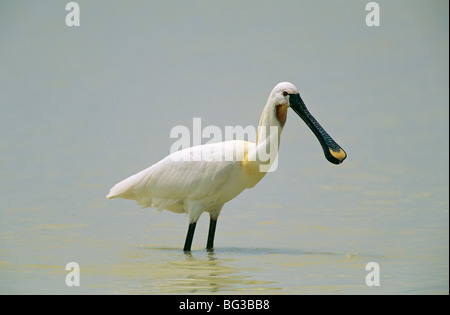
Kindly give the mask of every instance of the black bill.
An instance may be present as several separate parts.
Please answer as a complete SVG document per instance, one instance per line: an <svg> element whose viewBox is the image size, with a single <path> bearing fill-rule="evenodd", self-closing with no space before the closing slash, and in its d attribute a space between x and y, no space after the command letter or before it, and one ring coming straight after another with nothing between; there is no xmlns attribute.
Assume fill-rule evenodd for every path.
<svg viewBox="0 0 450 315"><path fill-rule="evenodd" d="M309 112L299 94L290 94L290 106L305 122L313 132L315 134L321 145L326 158L330 162L334 164L340 164L344 161L347 156L345 152L329 135L321 126L313 116Z"/></svg>

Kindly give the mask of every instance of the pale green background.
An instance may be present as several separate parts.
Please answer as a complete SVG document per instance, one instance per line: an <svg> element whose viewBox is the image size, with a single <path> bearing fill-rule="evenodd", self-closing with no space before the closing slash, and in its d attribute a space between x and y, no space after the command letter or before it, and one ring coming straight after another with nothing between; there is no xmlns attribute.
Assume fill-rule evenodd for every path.
<svg viewBox="0 0 450 315"><path fill-rule="evenodd" d="M317 293L336 294L449 294L449 212L448 1L380 1L381 27L365 26L365 1L79 1L82 26L70 28L65 25L65 1L2 1L0 10L0 294L152 293L287 294ZM200 218L190 257L181 251L187 227L187 217L166 212L158 216L153 209L141 210L134 202L121 200L108 201L104 197L116 182L166 157L174 140L168 136L174 125L192 126L192 117L202 117L202 125L256 125L271 88L281 80L294 82L313 115L349 154L342 166L328 164L315 137L299 118L290 111L281 141L278 170L225 206L218 223L215 254L205 253L208 216ZM81 265L81 287L65 286L65 264L73 260ZM372 260L380 264L381 287L365 286L365 265Z"/></svg>

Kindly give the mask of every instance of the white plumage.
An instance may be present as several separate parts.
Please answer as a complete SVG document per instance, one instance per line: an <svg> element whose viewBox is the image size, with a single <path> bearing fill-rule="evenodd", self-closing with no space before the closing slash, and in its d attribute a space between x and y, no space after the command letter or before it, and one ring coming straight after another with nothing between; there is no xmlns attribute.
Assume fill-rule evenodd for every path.
<svg viewBox="0 0 450 315"><path fill-rule="evenodd" d="M171 154L152 166L116 184L107 195L107 199L120 198L136 200L138 204L144 207L156 207L159 211L166 210L178 213L187 213L189 217L189 228L184 250L189 252L196 223L203 212L209 212L211 219L207 249L212 249L216 222L224 204L239 195L243 190L255 186L265 175L278 151L280 135L285 122L288 107L293 108L315 133L323 147L325 155L330 162L337 164L341 163L347 155L326 133L308 112L295 86L287 82L281 82L273 89L270 95L261 117L257 135L256 143L239 140L228 141L191 147ZM264 152L273 154L269 160L265 154L258 154Z"/></svg>
<svg viewBox="0 0 450 315"><path fill-rule="evenodd" d="M246 178L241 161L224 161L224 155L232 151L234 157L236 150L240 151L255 145L245 141L235 140L192 147L173 153L150 167L120 182L113 187L107 197L110 199L114 198L135 199L142 207L156 207L159 211L166 210L178 213L188 213L190 223L197 221L203 211L208 211L213 217L217 218L224 203L232 199L245 189L254 186L250 178ZM183 160L186 156L190 156L190 160Z"/></svg>

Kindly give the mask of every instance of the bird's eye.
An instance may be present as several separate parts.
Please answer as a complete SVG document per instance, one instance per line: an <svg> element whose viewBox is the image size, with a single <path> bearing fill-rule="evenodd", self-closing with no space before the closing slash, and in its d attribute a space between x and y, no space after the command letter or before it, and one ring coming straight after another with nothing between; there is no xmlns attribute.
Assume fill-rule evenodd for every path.
<svg viewBox="0 0 450 315"><path fill-rule="evenodd" d="M288 94L288 92L287 91L283 91L283 96L287 96Z"/></svg>

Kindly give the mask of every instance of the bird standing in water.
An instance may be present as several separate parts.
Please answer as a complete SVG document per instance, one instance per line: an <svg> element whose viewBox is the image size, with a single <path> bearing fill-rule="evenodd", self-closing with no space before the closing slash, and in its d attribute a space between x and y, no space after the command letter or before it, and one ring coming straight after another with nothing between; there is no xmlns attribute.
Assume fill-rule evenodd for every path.
<svg viewBox="0 0 450 315"><path fill-rule="evenodd" d="M296 87L288 82L281 82L274 87L270 94L261 116L256 139L256 143L240 140L236 140L200 145L184 149L173 153L146 169L116 184L107 195L108 199L120 198L136 200L138 204L144 207L155 207L159 210L166 210L177 213L187 213L189 217L189 225L184 247L185 252L190 251L197 220L203 212L208 212L210 216L210 222L206 250L212 250L214 241L217 220L225 203L233 199L246 189L254 187L265 175L274 161L278 152L280 136L286 121L288 108L290 108L300 116L316 136L328 161L334 164L341 164L347 156L345 152L328 134L308 111Z"/></svg>

